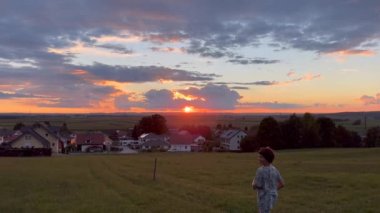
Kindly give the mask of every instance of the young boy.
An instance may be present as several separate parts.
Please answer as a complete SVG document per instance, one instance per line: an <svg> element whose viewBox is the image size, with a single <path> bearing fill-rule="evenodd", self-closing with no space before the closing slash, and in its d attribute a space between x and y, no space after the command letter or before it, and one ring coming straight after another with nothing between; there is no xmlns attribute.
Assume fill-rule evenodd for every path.
<svg viewBox="0 0 380 213"><path fill-rule="evenodd" d="M262 166L257 169L255 177L252 182L252 186L254 190L257 190L258 202L259 213L270 213L270 211L273 207L276 201L278 195L277 191L283 187L284 187L284 182L279 172L272 164L275 156L273 151L270 147L260 148L259 152L259 162Z"/></svg>

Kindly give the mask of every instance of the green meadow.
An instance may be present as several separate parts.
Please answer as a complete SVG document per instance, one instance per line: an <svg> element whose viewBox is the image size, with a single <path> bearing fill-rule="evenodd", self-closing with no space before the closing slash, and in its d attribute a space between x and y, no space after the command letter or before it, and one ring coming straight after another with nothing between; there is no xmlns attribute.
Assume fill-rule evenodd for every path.
<svg viewBox="0 0 380 213"><path fill-rule="evenodd" d="M256 153L142 153L133 155L78 155L26 158L0 158L0 212L256 212L256 195L250 185L258 165ZM285 188L281 190L278 202L273 212L380 212L380 148L366 149L337 149L291 150L277 152L275 164L281 172L286 182ZM153 167L155 158L157 158L157 178L153 182Z"/></svg>

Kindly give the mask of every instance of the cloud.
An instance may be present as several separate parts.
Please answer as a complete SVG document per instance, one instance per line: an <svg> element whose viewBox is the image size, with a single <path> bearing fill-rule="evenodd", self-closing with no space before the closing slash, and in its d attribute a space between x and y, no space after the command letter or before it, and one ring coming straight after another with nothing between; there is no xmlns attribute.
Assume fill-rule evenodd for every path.
<svg viewBox="0 0 380 213"><path fill-rule="evenodd" d="M321 78L322 75L321 74L317 74L307 73L305 74L301 77L297 78L284 82L284 84L286 84L302 81L310 81L316 79Z"/></svg>
<svg viewBox="0 0 380 213"><path fill-rule="evenodd" d="M131 50L122 45L112 43L115 38L140 42L149 47L153 44L164 50L160 45L171 44L181 42L187 54L195 54L199 56L223 60L228 63L243 64L268 64L279 63L275 60L240 54L243 48L253 48L264 46L310 51L318 54L373 55L378 46L380 35L380 17L378 1L313 1L309 2L296 0L282 1L249 1L245 0L227 1L212 0L174 1L160 0L130 1L108 0L110 1L74 0L61 1L35 0L32 5L26 1L3 0L0 4L1 19L0 24L0 81L2 85L14 84L15 88L2 96L29 94L51 98L43 105L50 106L91 106L101 103L102 99L113 95L119 91L111 86L99 85L99 81L108 80L122 82L147 82L164 80L187 81L203 84L201 89L211 92L213 87L225 86L229 99L223 105L223 98L215 101L224 108L233 108L238 98L230 87L256 85L269 86L287 84L320 78L320 75L303 76L286 81L268 81L237 82L207 86L208 81L214 81L220 75L156 66L116 66L97 63L90 65L74 65L73 59L78 56L71 53L53 53L51 49L62 49L73 47L78 43L105 49L118 53L131 54ZM377 97L370 96L362 98L371 104L371 97L378 101ZM82 70L86 74L82 75L73 74L74 70ZM212 104L205 102L198 101L202 104Z"/></svg>
<svg viewBox="0 0 380 213"><path fill-rule="evenodd" d="M81 66L74 66L73 69L84 70L91 74L97 78L105 80L110 80L120 82L133 82L137 83L142 82L147 82L164 80L181 81L207 81L212 80L215 78L220 77L220 75L212 74L204 74L199 72L182 70L178 69L173 69L165 67L151 66L121 66L117 65L113 66L100 63L94 63L93 65Z"/></svg>
<svg viewBox="0 0 380 213"><path fill-rule="evenodd" d="M249 87L239 86L234 86L230 87L231 89L240 90L249 90L250 88Z"/></svg>
<svg viewBox="0 0 380 213"><path fill-rule="evenodd" d="M234 109L238 102L241 97L238 92L231 89L225 85L217 85L209 84L201 88L191 87L187 89L179 90L179 92L185 95L189 95L204 98L202 99L197 99L198 103L195 105L202 108L211 109Z"/></svg>
<svg viewBox="0 0 380 213"><path fill-rule="evenodd" d="M173 91L165 89L157 90L153 89L148 91L144 94L144 100L134 102L124 95L116 98L116 105L120 108L128 109L134 107L143 107L147 109L156 110L176 110L181 109L186 106L192 106L196 108L204 109L219 110L223 110L234 109L238 103L238 102L241 97L239 93L224 85L215 85L209 84L205 86L200 88L191 87L187 89L182 89L177 91Z"/></svg>
<svg viewBox="0 0 380 213"><path fill-rule="evenodd" d="M247 65L248 64L272 64L281 62L278 60L270 60L262 58L257 58L253 59L229 59L228 62L235 64Z"/></svg>
<svg viewBox="0 0 380 213"><path fill-rule="evenodd" d="M216 47L210 46L205 46L205 45L202 41L194 40L190 43L190 46L186 49L187 53L194 54L198 54L203 57L205 57L216 58L216 59L224 57L228 57L232 58L236 56L235 55L233 52L226 50L223 48Z"/></svg>
<svg viewBox="0 0 380 213"><path fill-rule="evenodd" d="M276 81L255 81L253 82L213 82L213 84L218 85L234 85L251 86L268 86L277 85L280 83ZM194 84L195 86L197 85L195 84Z"/></svg>
<svg viewBox="0 0 380 213"><path fill-rule="evenodd" d="M332 55L341 56L360 55L358 56L372 56L376 54L374 51L370 50L354 49L348 50L342 50L329 53Z"/></svg>
<svg viewBox="0 0 380 213"><path fill-rule="evenodd" d="M50 47L59 47L71 45L73 41L93 42L93 38L110 35L123 36L126 30L132 35L142 37L143 41L147 41L161 44L166 43L190 41L189 52L197 52L203 56L222 57L242 47L264 45L263 39L270 39L274 45L321 53L329 53L341 51L357 54L365 47L376 47L380 32L378 6L378 1L347 1L343 0L329 1L301 2L297 0L291 0L284 2L239 0L231 2L221 2L217 0L204 1L196 0L190 2L161 0L140 2L111 0L106 2L85 0L80 2L73 1L55 2L44 0L36 0L32 6L26 2L17 2L9 0L4 0L0 11L3 17L0 27L1 32L0 39L2 48L19 47L24 50L28 50L25 54Z"/></svg>
<svg viewBox="0 0 380 213"><path fill-rule="evenodd" d="M275 101L273 102L248 102L242 103L237 106L240 108L257 108L276 109L292 109L303 108L306 106L301 104L287 103L282 103Z"/></svg>
<svg viewBox="0 0 380 213"><path fill-rule="evenodd" d="M133 50L125 48L126 47L116 44L108 43L110 44L103 44L93 45L96 47L107 49L111 50L112 52L122 54L129 54L127 55L134 53Z"/></svg>
<svg viewBox="0 0 380 213"><path fill-rule="evenodd" d="M372 96L364 95L360 97L360 101L365 105L376 105L380 104L380 93L377 93L376 96Z"/></svg>
<svg viewBox="0 0 380 213"><path fill-rule="evenodd" d="M287 74L288 77L294 76L296 73L293 71L289 71Z"/></svg>
<svg viewBox="0 0 380 213"><path fill-rule="evenodd" d="M150 49L154 52L170 52L183 53L185 50L182 48L166 47L165 48L159 47L151 47Z"/></svg>
<svg viewBox="0 0 380 213"><path fill-rule="evenodd" d="M183 34L179 33L171 34L159 33L161 34L149 34L145 36L143 40L145 41L149 41L157 44L170 43L176 43L184 40L187 39L187 36Z"/></svg>
<svg viewBox="0 0 380 213"><path fill-rule="evenodd" d="M4 99L17 98L32 98L37 97L39 96L35 96L32 94L25 94L13 92L5 91L0 91L0 99Z"/></svg>
<svg viewBox="0 0 380 213"><path fill-rule="evenodd" d="M247 87L241 87L244 86L278 86L287 85L303 81L309 81L321 78L323 76L320 74L305 73L303 76L291 79L292 80L282 81L273 81L275 80L270 81L264 80L260 81L246 82L231 82L233 81L228 82L224 82L216 81L212 82L212 84L217 85L221 85L230 86L230 88L241 89L250 89ZM198 86L196 87L203 86L209 84L209 82L196 82L194 83L186 83L182 85L187 86ZM295 74L290 75L294 77Z"/></svg>
<svg viewBox="0 0 380 213"><path fill-rule="evenodd" d="M303 75L303 76L291 79L292 80L282 81L269 81L263 80L263 81L243 82L213 82L213 84L218 85L232 85L251 86L276 86L287 85L298 82L305 81L309 81L321 78L321 74L317 74L307 73ZM185 85L192 85L196 86L208 84L206 83L201 84L197 83L189 83Z"/></svg>
<svg viewBox="0 0 380 213"><path fill-rule="evenodd" d="M27 103L30 104L37 105L43 107L62 107L67 108L90 107L95 107L102 103L106 99L120 91L111 86L103 85L97 85L96 82L83 78L83 76L73 73L65 72L65 67L60 67L61 71L51 72L50 68L46 69L23 67L22 68L0 69L0 85L14 85L7 88L7 92L0 95L3 98L25 98L27 99L34 98ZM40 101L36 101L37 98Z"/></svg>

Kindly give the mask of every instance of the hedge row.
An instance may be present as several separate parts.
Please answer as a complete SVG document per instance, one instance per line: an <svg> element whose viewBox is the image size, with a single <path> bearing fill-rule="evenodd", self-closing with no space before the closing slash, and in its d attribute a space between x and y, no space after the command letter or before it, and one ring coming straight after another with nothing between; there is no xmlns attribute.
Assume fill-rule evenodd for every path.
<svg viewBox="0 0 380 213"><path fill-rule="evenodd" d="M52 152L53 151L49 148L0 148L0 156L13 157L20 157L39 156L51 156Z"/></svg>

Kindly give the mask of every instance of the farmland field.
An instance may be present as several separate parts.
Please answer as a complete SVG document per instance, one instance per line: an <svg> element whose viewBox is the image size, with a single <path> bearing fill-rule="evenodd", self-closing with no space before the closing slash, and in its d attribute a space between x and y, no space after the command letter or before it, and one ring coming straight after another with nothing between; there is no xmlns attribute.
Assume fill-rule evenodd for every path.
<svg viewBox="0 0 380 213"><path fill-rule="evenodd" d="M256 196L250 185L258 164L256 153L143 153L134 155L76 155L33 158L0 158L0 212L256 212ZM280 151L275 162L286 182L286 187L280 191L279 200L273 212L377 212L380 208L380 148L362 149L335 149L293 150ZM154 158L158 158L156 182L152 180Z"/></svg>
<svg viewBox="0 0 380 213"><path fill-rule="evenodd" d="M98 115L94 114L87 114L65 115L61 114L53 115L46 114L40 115L25 115L17 115L5 114L0 117L0 128L5 128L12 129L16 123L21 122L25 124L32 124L38 121L48 121L53 125L62 125L63 122L67 123L70 130L77 131L99 130L116 129L125 129L132 128L144 116L152 114L144 113L141 114L135 113L133 114L102 114ZM180 113L162 113L167 120L167 123L170 128L179 128L189 124L198 125L206 125L213 128L218 124L227 125L231 124L232 126L244 129L258 126L263 118L269 116L265 114L234 114L208 113L194 113L190 114ZM342 125L350 130L355 131L362 135L366 133L363 120L363 113L343 113L339 114L328 114L314 115L317 116L324 116L333 118L337 125ZM380 126L380 112L373 112L367 114L367 128L375 126ZM289 118L290 114L270 114L279 121L282 121ZM362 121L359 126L352 123L358 120Z"/></svg>

